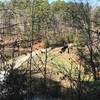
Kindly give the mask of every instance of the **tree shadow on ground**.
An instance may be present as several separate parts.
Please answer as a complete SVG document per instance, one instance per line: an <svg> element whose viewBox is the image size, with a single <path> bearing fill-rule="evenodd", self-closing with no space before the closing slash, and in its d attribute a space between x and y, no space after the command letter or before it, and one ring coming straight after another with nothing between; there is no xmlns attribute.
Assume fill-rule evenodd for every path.
<svg viewBox="0 0 100 100"><path fill-rule="evenodd" d="M10 71L10 74L7 76L5 76L5 80L4 81L0 87L0 100L25 100L26 98L30 98L30 96L35 100L36 97L40 98L42 98L38 100L42 100L73 100L99 100L100 98L100 81L92 82L86 81L88 82L81 82L81 86L80 88L76 87L76 88L74 87L66 88L62 86L60 82L55 81L51 79L46 78L46 83L44 79L45 78L40 78L32 76L31 81L31 90L30 87L30 82L29 75L26 74L26 71L15 69L17 70ZM43 98L45 99L42 99Z"/></svg>

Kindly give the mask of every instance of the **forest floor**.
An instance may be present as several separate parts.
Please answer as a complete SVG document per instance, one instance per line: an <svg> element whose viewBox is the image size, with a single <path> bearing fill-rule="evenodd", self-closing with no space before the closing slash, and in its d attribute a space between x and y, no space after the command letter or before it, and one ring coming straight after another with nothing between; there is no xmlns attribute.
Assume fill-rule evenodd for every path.
<svg viewBox="0 0 100 100"><path fill-rule="evenodd" d="M60 81L63 86L66 86L66 80L67 82L67 87L69 83L70 86L68 79L68 74L73 73L73 78L75 78L74 76L76 75L78 70L81 69L81 70L83 74L83 67L80 68L80 60L76 53L75 47L69 49L69 53L68 54L68 49L64 50L66 51L62 53L60 53L62 47L57 47L53 48L48 48L50 49L47 54L48 59L47 60L47 74L48 72L47 76L48 78L52 78L53 80ZM40 76L44 77L41 73L44 69L44 64L42 63L45 63L45 52L42 52L43 49L44 51L44 46L43 42L37 40L33 42L33 51L32 51L36 57L35 58L35 65L33 61L32 63L34 66L38 65L38 68L34 68L33 67L33 71L35 69L37 72L36 77L42 77ZM31 49L30 47L23 48L21 47L17 48L14 48L15 50L15 52L21 53L19 57L16 58L16 63L15 67L17 64L18 68L20 66L24 66L24 68L27 64L27 60L29 59L30 55L29 56ZM17 39L13 37L13 42L12 39L8 39L7 41L5 38L4 44L8 45L12 43ZM11 54L9 54L10 56L13 52L13 48L11 47L7 46L9 47L5 47L5 51L9 52ZM12 53L11 51L12 49Z"/></svg>

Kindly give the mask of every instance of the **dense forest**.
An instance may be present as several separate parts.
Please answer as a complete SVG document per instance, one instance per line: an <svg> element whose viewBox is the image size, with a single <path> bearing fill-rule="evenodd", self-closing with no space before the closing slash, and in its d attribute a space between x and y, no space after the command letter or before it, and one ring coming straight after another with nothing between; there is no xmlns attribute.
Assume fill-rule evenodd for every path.
<svg viewBox="0 0 100 100"><path fill-rule="evenodd" d="M48 2L48 0L9 0L11 1L0 2L0 100L98 100L100 99L100 1L97 0L97 4L99 4L99 6L95 5L94 6L87 0L84 3L82 0L76 1L78 0L73 0L69 2L65 2L64 0L57 0L51 3Z"/></svg>

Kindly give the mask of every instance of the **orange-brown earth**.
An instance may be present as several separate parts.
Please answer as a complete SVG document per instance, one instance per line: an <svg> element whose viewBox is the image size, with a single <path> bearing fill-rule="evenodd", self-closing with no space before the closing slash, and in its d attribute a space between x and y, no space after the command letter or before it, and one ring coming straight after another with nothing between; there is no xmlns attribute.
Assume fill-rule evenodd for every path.
<svg viewBox="0 0 100 100"><path fill-rule="evenodd" d="M20 45L19 48L17 46L16 48L10 47L17 39L17 35L11 35L13 36L9 35L11 36L5 36L0 38L0 45L4 46L2 45L4 45L6 51L13 50L16 52L26 52L26 53L31 51L31 47L26 46L28 47L24 48L23 49ZM33 41L33 44L32 49L33 51L36 50L43 48L44 48L43 42L40 40L37 40ZM2 50L1 48L0 52Z"/></svg>

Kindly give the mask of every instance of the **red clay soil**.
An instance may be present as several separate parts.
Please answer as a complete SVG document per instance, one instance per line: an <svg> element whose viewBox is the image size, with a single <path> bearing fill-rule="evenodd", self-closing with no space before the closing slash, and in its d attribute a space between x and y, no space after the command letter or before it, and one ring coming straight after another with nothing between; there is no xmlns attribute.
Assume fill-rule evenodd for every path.
<svg viewBox="0 0 100 100"><path fill-rule="evenodd" d="M44 48L43 42L39 41L41 42L35 41L33 44L33 50L38 50Z"/></svg>
<svg viewBox="0 0 100 100"><path fill-rule="evenodd" d="M7 36L3 37L3 40L1 37L0 42L1 46L2 45L8 46L6 47L4 48L7 50L13 50L13 48L9 48L9 46L6 45L9 45L15 42L17 38L17 36L15 35L11 35L13 36ZM43 42L40 40L35 40L34 42L33 40L33 45L32 49L35 50L36 50L40 49L44 47ZM31 51L31 47L24 48L20 47L21 48L15 48L15 51L18 52L18 51L25 52L30 52Z"/></svg>
<svg viewBox="0 0 100 100"><path fill-rule="evenodd" d="M37 50L44 48L43 42L39 42L35 41L33 44L32 51ZM26 52L31 52L31 47L26 47L28 48L19 48L19 51L17 47L15 50L16 52L20 51L21 52L28 53Z"/></svg>

